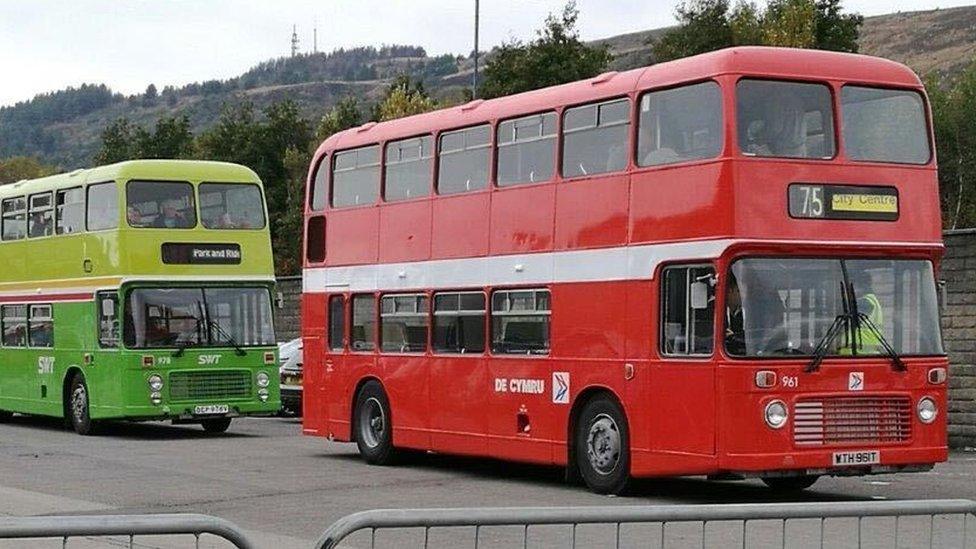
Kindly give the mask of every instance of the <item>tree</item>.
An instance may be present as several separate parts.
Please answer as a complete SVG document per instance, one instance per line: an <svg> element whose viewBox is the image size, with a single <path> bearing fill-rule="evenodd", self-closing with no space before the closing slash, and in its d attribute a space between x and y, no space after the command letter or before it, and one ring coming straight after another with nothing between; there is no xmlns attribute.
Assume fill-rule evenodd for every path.
<svg viewBox="0 0 976 549"><path fill-rule="evenodd" d="M763 44L770 46L801 48L816 48L816 9L814 3L810 0L771 0L768 5L762 23L763 31Z"/></svg>
<svg viewBox="0 0 976 549"><path fill-rule="evenodd" d="M150 107L156 105L159 95L156 87L154 84L150 84L147 88L143 96L143 106Z"/></svg>
<svg viewBox="0 0 976 549"><path fill-rule="evenodd" d="M55 168L41 164L38 160L32 157L18 156L0 160L0 184L14 183L21 180L38 178L47 176L56 172Z"/></svg>
<svg viewBox="0 0 976 549"><path fill-rule="evenodd" d="M542 29L537 32L537 38L526 45L517 39L503 44L492 52L485 67L479 93L480 97L490 98L517 93L592 77L604 71L612 58L607 47L589 46L580 40L577 28L578 11L574 0L570 1L559 16L552 14L548 16Z"/></svg>
<svg viewBox="0 0 976 549"><path fill-rule="evenodd" d="M655 61L662 62L716 50L736 44L732 31L729 1L725 0L693 0L677 5L675 12L679 27L666 33L653 44ZM754 25L752 21L742 20L737 22L744 27Z"/></svg>
<svg viewBox="0 0 976 549"><path fill-rule="evenodd" d="M940 195L944 226L948 228L976 227L976 119L973 115L976 110L976 62L974 62L954 82L940 83L936 77L930 77L927 82L939 159Z"/></svg>
<svg viewBox="0 0 976 549"><path fill-rule="evenodd" d="M421 82L414 82L407 75L399 75L388 89L385 98L374 107L373 119L377 121L385 121L430 111L438 108L437 102L428 95Z"/></svg>
<svg viewBox="0 0 976 549"><path fill-rule="evenodd" d="M177 117L163 117L157 120L154 130L150 131L142 126L134 125L125 118L120 118L104 129L101 136L102 146L95 159L97 164L107 164L136 159L188 158L192 155L194 138L190 128L189 119L184 115Z"/></svg>
<svg viewBox="0 0 976 549"><path fill-rule="evenodd" d="M842 14L841 0L816 0L815 41L818 49L855 53L858 52L858 44L859 30L865 19L859 14Z"/></svg>
<svg viewBox="0 0 976 549"><path fill-rule="evenodd" d="M740 0L733 8L727 0L688 0L675 10L680 25L652 43L655 60L661 62L733 46L760 45L821 49L837 51L856 52L858 48L857 41L863 17L857 14L846 14L842 12L841 0L770 0L764 10L758 9L754 3Z"/></svg>
<svg viewBox="0 0 976 549"><path fill-rule="evenodd" d="M358 126L363 123L363 115L357 99L351 96L346 96L339 100L320 121L315 133L316 137L316 141L315 146L323 141L333 134L343 130Z"/></svg>
<svg viewBox="0 0 976 549"><path fill-rule="evenodd" d="M134 129L131 123L124 117L116 120L104 129L101 134L101 147L95 158L96 164L111 164L133 158L134 141L133 137Z"/></svg>

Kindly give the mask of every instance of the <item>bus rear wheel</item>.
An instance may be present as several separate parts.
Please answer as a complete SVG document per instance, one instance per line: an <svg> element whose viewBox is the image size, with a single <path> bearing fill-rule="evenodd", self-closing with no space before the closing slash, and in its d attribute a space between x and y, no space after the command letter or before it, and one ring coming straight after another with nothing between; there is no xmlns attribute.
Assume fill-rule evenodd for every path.
<svg viewBox="0 0 976 549"><path fill-rule="evenodd" d="M85 436L95 435L96 423L90 418L90 394L83 374L77 373L73 377L69 387L68 401L66 409L71 426L76 433Z"/></svg>
<svg viewBox="0 0 976 549"><path fill-rule="evenodd" d="M596 493L618 495L626 491L630 481L629 444L629 434L626 419L619 405L607 395L601 395L592 399L584 405L576 424L574 437L576 464L579 472L589 489Z"/></svg>
<svg viewBox="0 0 976 549"><path fill-rule="evenodd" d="M354 433L360 454L367 463L375 465L389 465L395 461L396 452L392 442L392 426L390 408L388 399L381 385L375 381L369 381L362 387L357 396L354 417Z"/></svg>
<svg viewBox="0 0 976 549"><path fill-rule="evenodd" d="M775 491L780 492L796 492L804 490L810 487L819 479L819 475L806 475L802 476L782 477L764 477L761 479L766 486Z"/></svg>
<svg viewBox="0 0 976 549"><path fill-rule="evenodd" d="M223 418L217 418L205 419L200 422L204 430L208 433L212 433L217 434L226 432L231 424L232 418L221 417Z"/></svg>

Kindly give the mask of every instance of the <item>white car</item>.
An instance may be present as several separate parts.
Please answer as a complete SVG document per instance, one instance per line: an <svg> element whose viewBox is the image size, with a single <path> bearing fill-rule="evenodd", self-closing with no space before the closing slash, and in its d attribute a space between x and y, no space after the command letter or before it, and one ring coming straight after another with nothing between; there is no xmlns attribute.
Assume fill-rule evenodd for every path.
<svg viewBox="0 0 976 549"><path fill-rule="evenodd" d="M303 365L303 352L302 339L298 338L278 344L281 399L283 412L293 415L302 416L302 387Z"/></svg>

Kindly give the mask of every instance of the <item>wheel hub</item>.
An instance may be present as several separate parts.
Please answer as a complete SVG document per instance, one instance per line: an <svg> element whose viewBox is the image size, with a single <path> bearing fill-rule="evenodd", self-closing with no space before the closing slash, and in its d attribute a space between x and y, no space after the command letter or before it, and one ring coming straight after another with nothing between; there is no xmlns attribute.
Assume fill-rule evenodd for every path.
<svg viewBox="0 0 976 549"><path fill-rule="evenodd" d="M75 388L72 394L72 410L74 417L77 422L81 422L85 420L85 414L87 406L87 395L84 387L80 386Z"/></svg>
<svg viewBox="0 0 976 549"><path fill-rule="evenodd" d="M362 441L369 447L374 448L378 446L384 438L386 422L383 408L379 401L375 398L370 398L364 403L360 418L362 427L361 430Z"/></svg>
<svg viewBox="0 0 976 549"><path fill-rule="evenodd" d="M591 424L587 437L587 453L590 464L596 472L607 476L615 470L619 461L621 449L621 441L619 429L614 419L605 414L599 414Z"/></svg>

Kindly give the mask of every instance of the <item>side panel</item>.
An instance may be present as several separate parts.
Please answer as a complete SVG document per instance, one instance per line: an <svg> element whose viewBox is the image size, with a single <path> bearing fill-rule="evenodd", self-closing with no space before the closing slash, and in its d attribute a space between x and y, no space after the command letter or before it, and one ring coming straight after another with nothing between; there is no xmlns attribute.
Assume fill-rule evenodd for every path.
<svg viewBox="0 0 976 549"><path fill-rule="evenodd" d="M494 255L552 250L554 233L555 185L550 183L521 187L514 187L496 190L493 194L491 205L491 230L490 253Z"/></svg>
<svg viewBox="0 0 976 549"><path fill-rule="evenodd" d="M431 254L434 259L483 256L488 254L489 232L489 211L492 194L487 192L438 197L432 202L433 214L431 244Z"/></svg>
<svg viewBox="0 0 976 549"><path fill-rule="evenodd" d="M416 261L424 260L430 258L431 214L432 202L428 199L401 203L390 203L379 209L379 263L386 263Z"/></svg>
<svg viewBox="0 0 976 549"><path fill-rule="evenodd" d="M555 249L572 249L623 245L628 239L629 177L626 173L606 177L564 182L557 185L555 224Z"/></svg>
<svg viewBox="0 0 976 549"><path fill-rule="evenodd" d="M335 210L330 212L327 221L326 246L326 260L329 265L363 264L376 262L378 254L379 216L379 207L366 207L344 210Z"/></svg>
<svg viewBox="0 0 976 549"><path fill-rule="evenodd" d="M428 359L430 371L429 385L429 411L431 431L431 445L434 450L451 453L486 455L488 447L486 438L489 418L487 407L492 386L488 376L488 359L480 355L469 356L457 355L435 355Z"/></svg>
<svg viewBox="0 0 976 549"><path fill-rule="evenodd" d="M327 350L326 332L327 298L325 294L304 293L302 297L303 373L303 432L310 434L328 435L328 423L330 412L329 406L331 398L327 388L333 386L332 379L333 374L327 364L335 359Z"/></svg>

